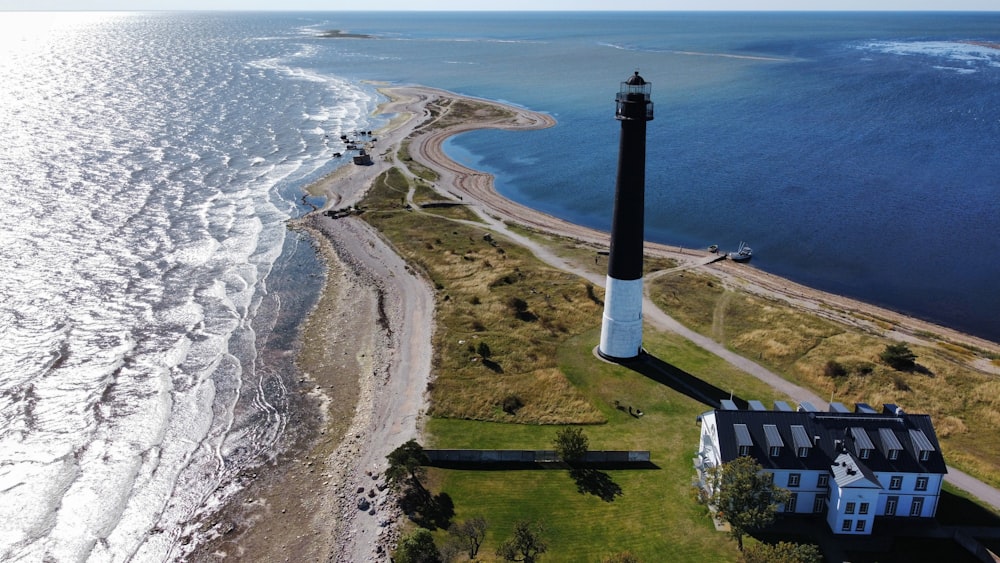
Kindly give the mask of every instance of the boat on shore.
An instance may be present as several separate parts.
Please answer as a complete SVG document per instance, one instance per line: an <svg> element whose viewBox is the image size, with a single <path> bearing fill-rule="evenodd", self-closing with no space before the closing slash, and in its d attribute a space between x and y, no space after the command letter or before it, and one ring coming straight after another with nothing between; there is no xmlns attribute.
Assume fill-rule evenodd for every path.
<svg viewBox="0 0 1000 563"><path fill-rule="evenodd" d="M735 262L746 262L750 260L752 256L752 250L746 242L741 241L737 251L734 253L729 253L728 257Z"/></svg>

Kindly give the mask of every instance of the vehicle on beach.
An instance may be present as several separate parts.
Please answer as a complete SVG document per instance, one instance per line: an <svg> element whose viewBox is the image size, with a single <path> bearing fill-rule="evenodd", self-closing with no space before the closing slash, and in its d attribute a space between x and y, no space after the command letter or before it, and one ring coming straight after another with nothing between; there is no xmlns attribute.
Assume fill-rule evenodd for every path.
<svg viewBox="0 0 1000 563"><path fill-rule="evenodd" d="M717 244L713 244L708 247L708 251L711 253L717 253L718 251L718 246Z"/></svg>
<svg viewBox="0 0 1000 563"><path fill-rule="evenodd" d="M732 260L736 262L746 262L750 260L752 256L752 249L743 241L741 241L737 251L734 253L729 253L728 257Z"/></svg>

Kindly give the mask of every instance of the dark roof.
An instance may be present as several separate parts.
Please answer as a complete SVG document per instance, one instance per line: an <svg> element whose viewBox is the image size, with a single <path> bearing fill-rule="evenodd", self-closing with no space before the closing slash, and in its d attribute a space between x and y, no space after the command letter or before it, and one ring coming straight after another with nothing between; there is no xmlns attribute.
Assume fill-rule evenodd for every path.
<svg viewBox="0 0 1000 563"><path fill-rule="evenodd" d="M945 462L929 415L903 413L897 414L802 412L734 410L714 410L722 462L728 462L738 457L738 443L745 441L745 436L738 437L736 425L745 425L751 440L750 454L766 469L829 470L838 456L847 451L857 457L861 445L872 450L869 457L858 462L874 472L926 473L947 474ZM792 426L801 426L812 444L806 457L798 457L798 446L802 445L803 431ZM783 444L780 455L771 458L768 446L775 444L775 432ZM888 450L898 444L903 448L895 461L888 458ZM920 450L930 450L927 461L919 461Z"/></svg>

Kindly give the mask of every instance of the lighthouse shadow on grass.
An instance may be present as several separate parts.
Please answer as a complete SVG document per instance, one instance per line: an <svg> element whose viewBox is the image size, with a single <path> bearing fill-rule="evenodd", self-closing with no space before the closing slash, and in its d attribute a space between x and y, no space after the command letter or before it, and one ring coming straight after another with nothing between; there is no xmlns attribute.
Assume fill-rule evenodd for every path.
<svg viewBox="0 0 1000 563"><path fill-rule="evenodd" d="M683 370L643 350L636 358L626 361L618 362L624 367L643 375L652 380L713 408L719 408L723 399L732 399L740 409L744 409L748 406L746 401L706 382Z"/></svg>

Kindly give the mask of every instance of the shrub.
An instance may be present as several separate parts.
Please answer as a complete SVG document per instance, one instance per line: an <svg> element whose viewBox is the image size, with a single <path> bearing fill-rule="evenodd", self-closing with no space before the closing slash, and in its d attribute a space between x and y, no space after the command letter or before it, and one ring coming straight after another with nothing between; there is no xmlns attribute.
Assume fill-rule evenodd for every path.
<svg viewBox="0 0 1000 563"><path fill-rule="evenodd" d="M915 368L915 361L917 357L909 348L905 343L888 344L880 355L880 359L894 369L902 371L909 371Z"/></svg>
<svg viewBox="0 0 1000 563"><path fill-rule="evenodd" d="M841 364L834 360L829 360L824 367L824 373L827 377L836 378L845 377L848 373L846 368Z"/></svg>
<svg viewBox="0 0 1000 563"><path fill-rule="evenodd" d="M502 407L503 411L513 416L518 410L524 406L523 401L516 395L507 395L502 402Z"/></svg>

